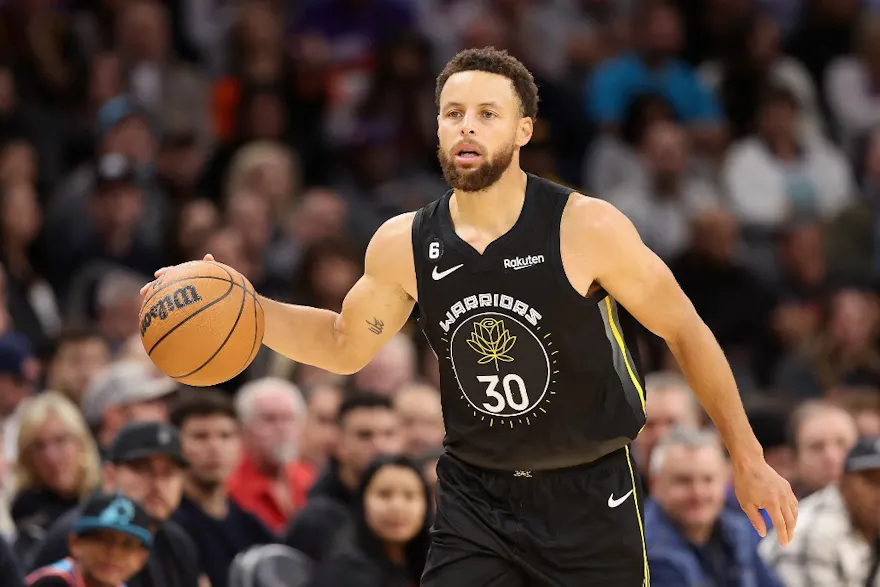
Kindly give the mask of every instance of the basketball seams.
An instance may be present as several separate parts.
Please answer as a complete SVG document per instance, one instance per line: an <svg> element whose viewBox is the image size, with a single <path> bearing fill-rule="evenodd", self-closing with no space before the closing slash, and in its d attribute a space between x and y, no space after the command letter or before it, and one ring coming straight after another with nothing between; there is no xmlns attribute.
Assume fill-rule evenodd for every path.
<svg viewBox="0 0 880 587"><path fill-rule="evenodd" d="M175 379L183 379L194 375L211 363L223 349L232 336L241 319L244 309L248 293L246 285L247 283L246 279L242 274L242 302L235 321L226 337L215 352L201 365L191 372L181 375L171 377ZM187 320L193 316L189 316L186 320L175 326L175 328Z"/></svg>
<svg viewBox="0 0 880 587"><path fill-rule="evenodd" d="M229 296L237 284L233 275L225 268L221 267L229 276L230 280L225 280L221 278L213 277L209 278L221 281L227 281L230 285L226 292L221 296L195 311L180 322L172 327L166 332L152 345L148 351L148 356L151 356L153 352L159 344L175 331L191 319L212 307ZM190 281L194 278L186 278L185 281ZM161 289L166 289L166 286Z"/></svg>
<svg viewBox="0 0 880 587"><path fill-rule="evenodd" d="M259 336L259 313L262 312L262 307L258 300L256 293L254 289L248 290L246 286L245 289L246 295L250 295L254 301L254 338L250 354L246 358L243 366L237 371L233 377L236 377L242 373L253 361L256 355L259 350L261 341L258 340Z"/></svg>

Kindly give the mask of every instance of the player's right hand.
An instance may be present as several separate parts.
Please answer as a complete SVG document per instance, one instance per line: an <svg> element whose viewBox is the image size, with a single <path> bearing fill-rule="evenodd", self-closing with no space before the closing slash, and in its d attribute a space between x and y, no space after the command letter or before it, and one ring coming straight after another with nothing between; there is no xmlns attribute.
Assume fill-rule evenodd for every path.
<svg viewBox="0 0 880 587"><path fill-rule="evenodd" d="M154 277L157 279L161 277L164 273L174 267L172 266L170 267L163 267L159 269L154 272ZM144 285L140 290L140 295L144 296L148 288L156 281L154 280ZM203 261L215 261L214 257L210 254L206 254L203 259Z"/></svg>

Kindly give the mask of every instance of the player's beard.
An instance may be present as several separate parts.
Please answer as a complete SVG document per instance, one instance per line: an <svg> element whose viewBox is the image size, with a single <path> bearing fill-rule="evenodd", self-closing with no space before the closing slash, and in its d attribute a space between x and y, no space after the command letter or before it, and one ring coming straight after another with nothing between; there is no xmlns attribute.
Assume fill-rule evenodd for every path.
<svg viewBox="0 0 880 587"><path fill-rule="evenodd" d="M480 166L474 169L464 170L457 167L454 156L438 147L438 157L444 177L448 185L456 191L471 192L476 192L484 190L496 183L511 164L516 144L512 144L492 157L484 156L485 160Z"/></svg>

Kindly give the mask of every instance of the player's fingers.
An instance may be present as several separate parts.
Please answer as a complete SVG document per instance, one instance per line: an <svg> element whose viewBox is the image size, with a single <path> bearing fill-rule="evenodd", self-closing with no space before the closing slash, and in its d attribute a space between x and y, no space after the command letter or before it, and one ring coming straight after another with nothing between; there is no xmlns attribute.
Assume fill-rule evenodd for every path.
<svg viewBox="0 0 880 587"><path fill-rule="evenodd" d="M150 286L151 286L153 282L150 282L146 284L140 289L140 295L145 295L145 294Z"/></svg>
<svg viewBox="0 0 880 587"><path fill-rule="evenodd" d="M747 515L750 521L758 533L762 538L766 536L767 532L766 524L758 508L751 505L747 507L743 507L743 510Z"/></svg>
<svg viewBox="0 0 880 587"><path fill-rule="evenodd" d="M166 267L162 267L154 272L154 276L157 278L159 277L170 268Z"/></svg>
<svg viewBox="0 0 880 587"><path fill-rule="evenodd" d="M210 254L206 254L203 260L206 261L215 261L215 260L212 254L208 253Z"/></svg>
<svg viewBox="0 0 880 587"><path fill-rule="evenodd" d="M796 514L793 512L790 501L783 504L780 510L785 523L787 534L787 542L790 541L793 535L796 522Z"/></svg>
<svg viewBox="0 0 880 587"><path fill-rule="evenodd" d="M789 543L790 535L785 515L786 510L788 510L787 505L774 505L766 509L772 521L773 526L777 533L778 540L783 547Z"/></svg>

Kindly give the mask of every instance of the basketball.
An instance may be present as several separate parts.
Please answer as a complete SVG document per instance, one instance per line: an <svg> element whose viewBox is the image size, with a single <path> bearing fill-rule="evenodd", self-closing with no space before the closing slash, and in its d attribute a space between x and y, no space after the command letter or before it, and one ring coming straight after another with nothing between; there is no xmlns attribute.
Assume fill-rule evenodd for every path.
<svg viewBox="0 0 880 587"><path fill-rule="evenodd" d="M167 375L184 384L194 386L213 386L232 379L250 365L261 346L264 332L264 313L251 283L235 269L213 261L194 261L170 268L150 286L146 293L139 315L140 332L143 346L153 363Z"/></svg>

